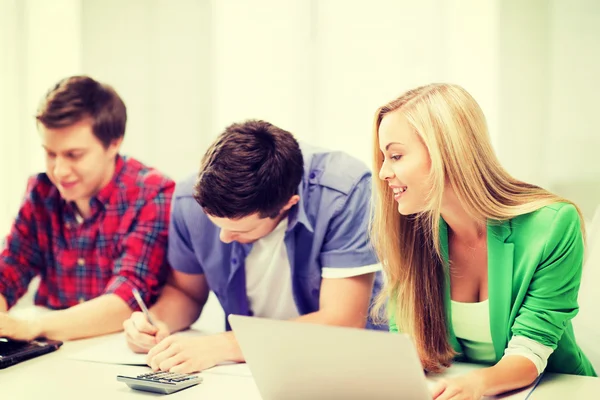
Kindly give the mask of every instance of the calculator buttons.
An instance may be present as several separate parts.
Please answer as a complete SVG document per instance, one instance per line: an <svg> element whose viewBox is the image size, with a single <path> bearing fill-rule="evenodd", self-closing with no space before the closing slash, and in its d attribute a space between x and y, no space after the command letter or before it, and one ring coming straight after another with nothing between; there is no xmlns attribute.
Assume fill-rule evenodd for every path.
<svg viewBox="0 0 600 400"><path fill-rule="evenodd" d="M147 373L141 374L134 377L122 376L121 375L117 376L117 380L125 383L132 389L149 391L158 393L167 394L175 392L200 383L203 378L197 375L178 373L174 373L162 371L153 371Z"/></svg>

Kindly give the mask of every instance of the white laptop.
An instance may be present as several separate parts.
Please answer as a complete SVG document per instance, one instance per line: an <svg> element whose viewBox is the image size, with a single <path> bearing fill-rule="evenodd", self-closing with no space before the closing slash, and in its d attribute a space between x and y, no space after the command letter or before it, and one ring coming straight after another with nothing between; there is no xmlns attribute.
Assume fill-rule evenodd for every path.
<svg viewBox="0 0 600 400"><path fill-rule="evenodd" d="M362 400L366 399L429 400L431 395L416 349L407 335L362 329L346 328L287 321L282 321L235 315L229 315L229 321L255 380L263 400L326 399Z"/></svg>

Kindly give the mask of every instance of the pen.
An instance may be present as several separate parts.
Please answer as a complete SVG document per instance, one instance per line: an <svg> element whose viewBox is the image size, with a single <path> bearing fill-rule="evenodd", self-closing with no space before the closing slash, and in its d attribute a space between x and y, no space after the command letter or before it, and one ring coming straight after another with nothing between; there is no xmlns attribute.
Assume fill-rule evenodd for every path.
<svg viewBox="0 0 600 400"><path fill-rule="evenodd" d="M149 311L144 302L137 288L133 288L132 291L134 297L145 316L151 325L155 326L155 325L150 315Z"/></svg>

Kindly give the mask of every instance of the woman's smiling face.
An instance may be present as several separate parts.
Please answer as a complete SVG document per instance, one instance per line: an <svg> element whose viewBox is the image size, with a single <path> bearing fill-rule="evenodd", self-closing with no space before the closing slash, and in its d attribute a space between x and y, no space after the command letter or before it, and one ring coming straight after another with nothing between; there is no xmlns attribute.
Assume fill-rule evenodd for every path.
<svg viewBox="0 0 600 400"><path fill-rule="evenodd" d="M428 150L421 138L402 113L398 111L393 111L385 115L381 121L378 132L379 148L383 155L383 163L379 172L379 178L386 181L393 191L393 198L398 204L398 212L403 215L410 215L425 211L430 188L429 177L431 162Z"/></svg>

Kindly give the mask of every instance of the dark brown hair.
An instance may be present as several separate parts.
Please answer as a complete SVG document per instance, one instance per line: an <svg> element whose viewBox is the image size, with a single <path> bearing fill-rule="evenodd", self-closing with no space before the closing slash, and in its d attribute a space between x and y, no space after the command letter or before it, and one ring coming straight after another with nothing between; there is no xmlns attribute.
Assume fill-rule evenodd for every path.
<svg viewBox="0 0 600 400"><path fill-rule="evenodd" d="M48 91L37 112L36 119L47 128L53 129L67 127L79 122L86 118L90 118L92 122L92 130L94 134L106 148L115 140L124 136L127 117L125 104L113 88L108 85L98 82L88 76L71 76L60 81Z"/></svg>
<svg viewBox="0 0 600 400"><path fill-rule="evenodd" d="M216 217L234 219L244 217L258 212L261 218L275 218L291 197L296 194L303 175L303 157L298 143L292 134L267 122L259 120L250 120L230 125L214 142L203 157L201 168L195 186L194 197L207 214Z"/></svg>

